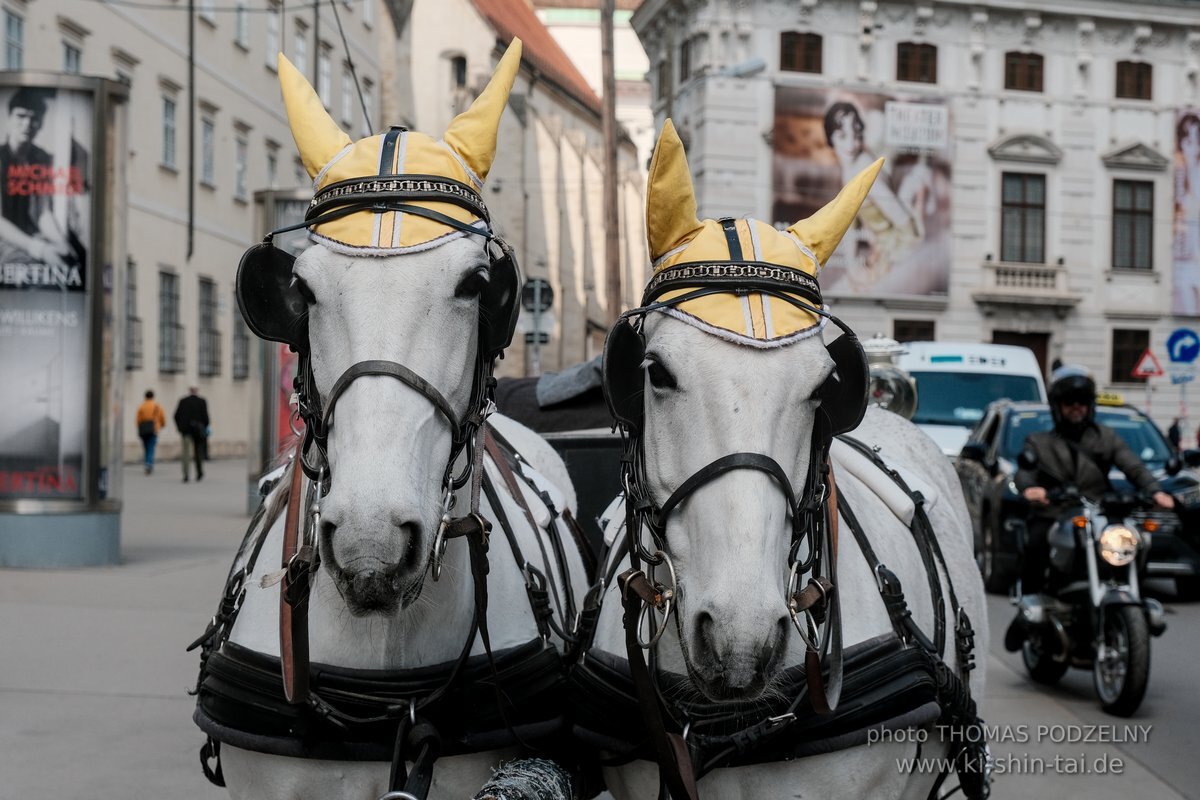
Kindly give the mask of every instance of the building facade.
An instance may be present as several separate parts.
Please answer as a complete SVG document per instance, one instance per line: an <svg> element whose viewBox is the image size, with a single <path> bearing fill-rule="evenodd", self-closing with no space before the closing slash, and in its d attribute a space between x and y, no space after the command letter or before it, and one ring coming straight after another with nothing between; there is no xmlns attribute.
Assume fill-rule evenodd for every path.
<svg viewBox="0 0 1200 800"><path fill-rule="evenodd" d="M248 426L246 409L258 409L257 342L243 324L233 296L234 275L242 252L262 235L253 206L254 193L263 188L311 185L297 157L279 94L275 58L282 49L308 75L331 111L349 132L364 130L364 112L348 66L353 61L373 123L378 124L380 69L377 40L394 28L379 0L339 0L335 9L350 50L346 52L332 7L257 0L197 0L190 34L187 2L163 2L157 7L55 0L5 0L0 6L4 20L6 69L78 73L116 78L129 85L126 196L115 201L126 204L128 263L115 266L125 289L119 311L126 318L124 439L127 459L140 452L133 412L144 391L152 388L170 417L178 400L194 385L208 401L212 427L210 449L215 456L244 453ZM158 447L165 458L178 454L179 440L170 421Z"/></svg>
<svg viewBox="0 0 1200 800"><path fill-rule="evenodd" d="M484 191L497 230L513 247L525 278L541 279L549 283L555 299L535 332L533 315L523 307L518 332L497 371L500 376L522 376L557 371L601 354L609 325L621 310L607 307L603 197L603 147L600 97L525 0L417 0L403 18L394 58L385 54L385 61L397 64L389 118L433 134L444 130L454 115L465 109L492 73L498 57L515 35L523 41L522 64L498 132L497 154ZM624 133L619 133L617 183L621 289L625 307L635 304L645 284L648 266L643 221L643 172L634 142Z"/></svg>
<svg viewBox="0 0 1200 800"><path fill-rule="evenodd" d="M1092 0L1077 3L889 2L882 0L647 0L631 19L648 54L656 122L672 116L687 146L702 217L743 213L784 225L813 212L858 170L883 155L887 163L855 226L821 275L828 303L864 337L879 331L902 340L933 339L1022 344L1033 349L1047 371L1055 362L1084 363L1104 389L1120 392L1164 423L1186 414L1193 345L1175 331L1197 327L1200 291L1200 4L1180 0L1141 4ZM1148 349L1167 374L1147 380L1132 375Z"/></svg>

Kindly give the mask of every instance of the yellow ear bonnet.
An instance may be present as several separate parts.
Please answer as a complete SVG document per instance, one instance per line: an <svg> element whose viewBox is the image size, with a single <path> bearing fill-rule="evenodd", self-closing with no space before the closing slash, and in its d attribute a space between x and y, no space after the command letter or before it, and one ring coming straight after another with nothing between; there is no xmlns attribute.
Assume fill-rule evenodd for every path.
<svg viewBox="0 0 1200 800"><path fill-rule="evenodd" d="M520 65L521 41L514 38L495 70L489 84L470 107L451 122L441 141L422 133L397 128L356 141L340 129L304 76L280 53L279 78L289 123L302 161L317 192L340 181L377 175L427 175L454 180L479 192L495 157L499 122ZM436 246L444 238L466 235L447 225L413 213L361 211L313 226L313 234L338 249L382 255ZM469 225L481 222L472 212L452 203L421 200L413 203Z"/></svg>
<svg viewBox="0 0 1200 800"><path fill-rule="evenodd" d="M882 165L883 158L868 167L843 188L834 200L805 220L801 220L784 231L754 219L698 220L695 195L684 149L672 123L668 119L656 145L648 177L647 202L647 237L655 274L677 264L754 261L800 270L815 278L851 226ZM823 320L777 297L752 292L745 295L713 294L683 302L664 311L718 336L755 347L776 347L818 333ZM664 293L659 300L668 300L691 291L685 288Z"/></svg>

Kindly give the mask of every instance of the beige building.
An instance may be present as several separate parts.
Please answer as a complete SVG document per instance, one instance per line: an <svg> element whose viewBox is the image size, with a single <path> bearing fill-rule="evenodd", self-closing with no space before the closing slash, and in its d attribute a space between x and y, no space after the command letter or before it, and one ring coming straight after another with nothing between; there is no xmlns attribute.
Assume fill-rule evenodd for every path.
<svg viewBox="0 0 1200 800"><path fill-rule="evenodd" d="M650 85L647 76L650 62L629 20L643 0L614 0L614 68L616 87L616 116L637 146L643 168L648 167L656 132L651 104ZM601 0L534 0L538 17L573 61L594 91L602 95Z"/></svg>
<svg viewBox="0 0 1200 800"><path fill-rule="evenodd" d="M547 279L554 292L553 305L543 328L549 335L535 354L533 343L524 344L522 333L534 334L531 316L523 310L519 333L497 372L509 376L555 371L600 354L609 325L620 310L606 307L602 189L601 103L595 91L525 0L416 0L403 19L393 58L385 54L384 60L397 66L384 109L387 120L432 133L443 131L454 115L465 108L490 75L499 55L515 35L524 41L522 65L500 128L497 156L484 191L498 231L513 245L525 278ZM648 268L643 221L643 172L634 143L622 132L618 143L618 186L622 294L625 307L635 304L645 283Z"/></svg>
<svg viewBox="0 0 1200 800"><path fill-rule="evenodd" d="M211 451L215 454L243 453L248 428L247 409L257 408L256 342L243 325L233 298L234 275L242 252L263 233L256 228L253 193L263 188L303 186L310 183L299 164L279 96L275 65L277 52L284 50L317 87L335 118L348 130L364 130L363 109L346 65L353 60L374 125L379 124L380 74L377 39L392 34L392 24L379 0L339 0L335 8L350 49L346 54L332 6L251 0L197 0L190 59L187 2L159 2L161 8L64 0L7 0L0 5L4 19L6 69L79 73L115 78L130 85L127 154L127 210L117 217L127 219L128 263L121 266L127 293L118 313L126 315L124 439L127 459L140 453L133 413L145 389L153 389L170 419L176 403L194 384L208 401L212 425ZM170 420L159 445L160 456L176 455L179 439Z"/></svg>

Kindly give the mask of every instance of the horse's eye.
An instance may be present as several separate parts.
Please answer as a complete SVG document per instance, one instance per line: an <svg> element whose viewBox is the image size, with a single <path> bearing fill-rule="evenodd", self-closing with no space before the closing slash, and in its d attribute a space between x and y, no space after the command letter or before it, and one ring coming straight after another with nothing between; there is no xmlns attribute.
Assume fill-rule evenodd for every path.
<svg viewBox="0 0 1200 800"><path fill-rule="evenodd" d="M478 297L488 285L490 276L487 269L482 267L473 271L463 278L455 290L455 297L462 299L472 299Z"/></svg>
<svg viewBox="0 0 1200 800"><path fill-rule="evenodd" d="M657 389L674 389L678 387L675 378L667 368L657 361L651 360L647 363L647 371L651 385Z"/></svg>
<svg viewBox="0 0 1200 800"><path fill-rule="evenodd" d="M298 276L293 276L292 284L307 304L312 305L316 304L316 300L315 296L310 288L304 280Z"/></svg>

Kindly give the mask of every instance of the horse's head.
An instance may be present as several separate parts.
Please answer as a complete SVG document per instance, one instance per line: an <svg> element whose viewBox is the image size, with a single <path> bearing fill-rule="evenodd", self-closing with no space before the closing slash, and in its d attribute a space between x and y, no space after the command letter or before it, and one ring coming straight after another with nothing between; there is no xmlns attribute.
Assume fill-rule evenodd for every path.
<svg viewBox="0 0 1200 800"><path fill-rule="evenodd" d="M414 601L423 586L455 466L463 469L496 354L510 341L518 282L515 265L494 237L479 192L493 160L499 119L520 62L520 42L514 42L476 103L453 121L441 140L400 128L354 142L331 119L308 82L281 55L280 77L290 125L316 193L307 218L314 243L292 264L268 244L239 270L239 297L251 326L262 336L288 341L300 350L310 383L305 387L314 435L306 457L312 469L326 468L330 490L321 502L320 551L322 563L354 615L391 612Z"/></svg>
<svg viewBox="0 0 1200 800"><path fill-rule="evenodd" d="M777 671L789 643L789 552L795 553L797 509L804 504L817 440L858 425L865 402L865 365L854 337L826 348L820 336L824 313L815 276L853 221L880 165L865 171L826 207L783 232L753 219L700 220L682 145L668 120L657 146L650 170L647 203L648 235L655 272L638 313L615 327L606 346L606 387L613 413L642 441L641 491L656 510L658 543L671 558L677 579L676 623L689 675L700 690L712 700L750 700L759 696Z"/></svg>

